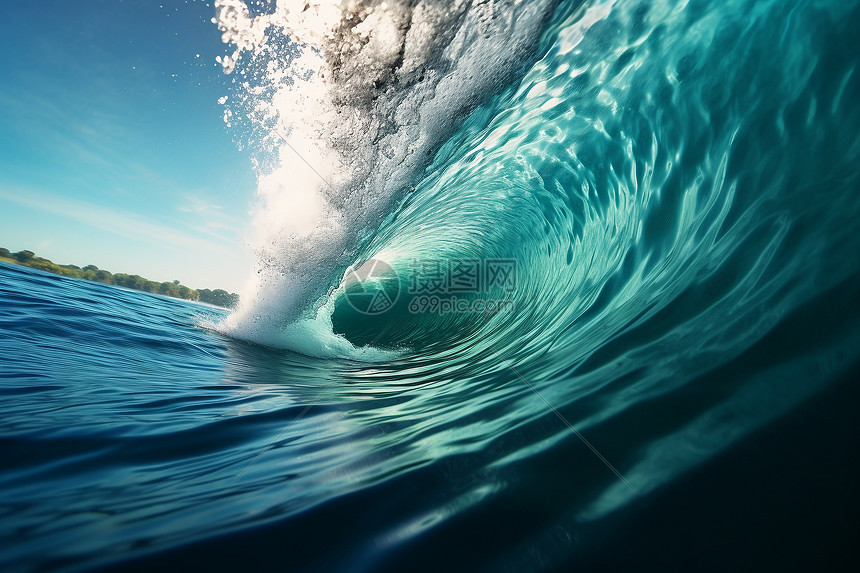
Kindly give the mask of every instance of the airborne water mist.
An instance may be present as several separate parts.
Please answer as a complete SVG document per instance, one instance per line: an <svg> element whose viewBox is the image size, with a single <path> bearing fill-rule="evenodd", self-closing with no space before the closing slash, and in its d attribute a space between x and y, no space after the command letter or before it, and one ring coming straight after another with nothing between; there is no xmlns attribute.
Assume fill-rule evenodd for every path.
<svg viewBox="0 0 860 573"><path fill-rule="evenodd" d="M244 122L268 155L259 164L259 205L256 212L253 246L260 260L255 277L242 296L242 305L220 328L237 337L318 355L349 352L352 345L330 333L325 312L312 321L328 290L338 284L346 267L355 262L357 249L412 186L439 147L471 111L510 83L531 58L557 0L488 2L431 0L306 2L297 0L279 1L273 13L254 15L242 0L216 0L217 22L225 42L235 47L233 54L219 59L226 73L240 74L234 106L225 112L227 122Z"/></svg>

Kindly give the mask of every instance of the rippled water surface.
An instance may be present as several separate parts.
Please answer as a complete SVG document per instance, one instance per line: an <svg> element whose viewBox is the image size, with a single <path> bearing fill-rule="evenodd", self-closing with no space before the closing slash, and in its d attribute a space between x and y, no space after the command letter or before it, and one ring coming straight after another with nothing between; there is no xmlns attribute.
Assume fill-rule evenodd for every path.
<svg viewBox="0 0 860 573"><path fill-rule="evenodd" d="M334 289L321 322L357 350L346 358L315 358L238 341L207 328L221 323L227 311L0 264L0 566L5 570L185 566L358 571L450 568L468 570L723 570L741 563L760 568L837 567L854 559L860 502L851 478L857 467L857 375L860 370L860 50L860 4L848 1L620 1L560 3L545 25L534 59L511 84L477 108L445 143L402 202L357 248L357 259L385 261L392 280L363 284L364 294L399 293L394 307L371 315L355 310L355 284ZM491 285L485 295L511 302L511 312L430 313L414 287L415 271L438 261L513 261L516 283Z"/></svg>

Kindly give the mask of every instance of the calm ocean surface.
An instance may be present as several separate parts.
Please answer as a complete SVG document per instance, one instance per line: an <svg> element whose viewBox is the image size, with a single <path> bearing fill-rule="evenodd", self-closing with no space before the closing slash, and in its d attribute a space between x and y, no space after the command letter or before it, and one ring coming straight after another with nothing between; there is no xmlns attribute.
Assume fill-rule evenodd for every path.
<svg viewBox="0 0 860 573"><path fill-rule="evenodd" d="M860 3L844 0L617 1L559 3L542 25L536 55L520 74L458 124L401 204L356 248L357 261L383 260L387 275L368 276L330 295L329 318L284 337L303 354L242 342L219 331L254 339L254 323L221 329L227 311L0 263L0 571L190 568L228 570L402 571L406 570L545 571L853 570L858 563L860 496L857 491L860 355ZM483 279L481 287L459 281L457 293L463 301L505 300L510 312L450 312L426 292L438 263Z"/></svg>

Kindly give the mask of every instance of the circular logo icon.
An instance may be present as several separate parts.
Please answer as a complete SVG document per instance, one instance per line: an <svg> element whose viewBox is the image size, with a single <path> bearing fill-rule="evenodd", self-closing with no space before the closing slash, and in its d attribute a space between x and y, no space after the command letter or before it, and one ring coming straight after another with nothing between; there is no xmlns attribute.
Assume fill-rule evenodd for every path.
<svg viewBox="0 0 860 573"><path fill-rule="evenodd" d="M376 259L369 259L359 267L350 269L344 280L345 292L345 297L350 306L360 313L368 315L376 315L384 313L393 307L399 297L400 291L400 283L397 274L392 267L383 261Z"/></svg>

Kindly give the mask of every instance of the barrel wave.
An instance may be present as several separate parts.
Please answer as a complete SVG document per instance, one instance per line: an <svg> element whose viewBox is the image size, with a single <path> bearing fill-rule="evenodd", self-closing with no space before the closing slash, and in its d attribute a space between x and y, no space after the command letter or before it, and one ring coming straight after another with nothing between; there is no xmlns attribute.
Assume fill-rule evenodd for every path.
<svg viewBox="0 0 860 573"><path fill-rule="evenodd" d="M420 150L436 158L402 167L402 157L388 158L379 146L364 149L359 133L345 160L372 162L376 171L410 186L329 183L318 171L316 185L340 194L339 219L358 218L361 230L311 237L285 224L277 228L278 240L262 246L261 275L274 268L280 277L308 265L283 245L284 231L309 242L301 251L315 266L299 279L320 285L300 288L320 295L341 281L341 288L315 301L303 298L305 316L321 311L343 337L361 346L378 336L375 345L409 350L451 347L476 338L489 347L528 337L534 346L514 353L519 361L558 348L568 365L576 362L582 339L596 347L679 306L676 327L699 333L695 352L706 352L713 343L729 358L728 332L741 350L765 333L781 315L853 273L854 232L857 138L850 126L856 125L854 61L847 29L842 27L857 11L839 3L734 2L717 6L709 2L574 2L557 5L539 2L541 10L506 6L532 26L545 25L538 42L505 71L522 70L522 77L500 91L458 88L471 96L458 113L485 99L438 147L431 141ZM345 274L371 259L383 260L397 272L405 292L415 262L496 259L516 260L515 315L451 316L406 312L410 298L371 320L345 303ZM401 90L421 90L421 83L351 93L347 107L358 116L362 98L402 99ZM253 314L249 322L271 319L281 329L299 314L292 303ZM275 152L312 164L317 160L282 144L280 122L271 138ZM296 201L263 203L264 216L278 220L296 208ZM425 102L398 102L400 112L440 112ZM281 122L307 122L275 107ZM395 136L414 125L407 120L390 128ZM264 298L269 285L257 286L249 298ZM268 342L263 332L243 331L247 338ZM279 158L262 179L288 166ZM282 191L298 193L303 183L292 180ZM266 57L295 66L295 56L270 56ZM320 88L332 92L342 88L333 81ZM326 252L335 242L340 250L334 257ZM376 205L372 210L353 206L365 202ZM307 87L293 79L292 91Z"/></svg>
<svg viewBox="0 0 860 573"><path fill-rule="evenodd" d="M401 297L389 311L369 317L345 301L349 286L342 286L332 317L335 331L357 344L400 349L404 358L385 379L406 385L430 383L455 385L461 417L472 416L471 403L482 411L510 392L531 399L531 408L517 408L507 423L522 424L546 414L547 403L579 413L572 425L584 429L645 405L671 401L674 393L711 392L709 374L746 352L804 305L857 275L860 246L857 235L860 113L850 102L859 95L849 22L857 22L858 8L841 3L732 2L600 2L560 7L543 38L542 56L519 81L474 113L438 154L425 177L360 251L358 266L368 259L384 260L399 274ZM764 381L722 388L727 394L676 419L672 431L644 451L621 453L630 463L623 479L608 485L582 515L598 517L703 460L803 401L820 386ZM426 261L513 260L517 271L515 290L491 292L489 298L513 303L505 312L453 312L416 304L409 283L426 270ZM817 369L822 356L812 351L779 368ZM471 437L492 441L496 428L491 424ZM428 419L454 405L441 400ZM489 393L487 379L508 380ZM730 429L716 421L732 411ZM739 413L760 398L768 405Z"/></svg>
<svg viewBox="0 0 860 573"><path fill-rule="evenodd" d="M93 495L115 529L91 546L62 545L48 565L152 567L168 563L243 564L252 552L263 566L356 571L402 570L408 566L496 571L724 569L739 561L758 567L839 564L851 545L857 498L847 478L858 457L845 449L858 432L846 419L860 365L860 53L857 49L860 3L840 0L767 0L412 2L280 2L266 10L234 0L218 0L217 22L234 52L221 63L238 77L224 116L257 157L259 196L254 243L259 261L239 309L230 314L159 301L142 328L160 343L134 357L163 366L169 400L136 389L124 397L161 422L145 427L128 422L118 436L84 435L74 451L104 469L119 467L127 478L111 489L115 502L77 485L99 479L69 465L68 475L47 473L45 485L73 505ZM173 371L183 361L208 371L205 394L194 395ZM21 533L31 554L43 540L80 539L88 529ZM26 515L38 515L45 507L18 477L10 482ZM79 399L107 416L132 407L79 389ZM38 332L25 332L38 347L32 364L51 357ZM36 401L7 414L35 424ZM145 437L155 433L183 452L165 453ZM55 456L53 443L28 455L43 463ZM15 275L7 284L48 284ZM130 522L114 504L135 507ZM156 483L157 495L135 485ZM97 522L81 509L75 520ZM131 444L138 457L117 453Z"/></svg>

